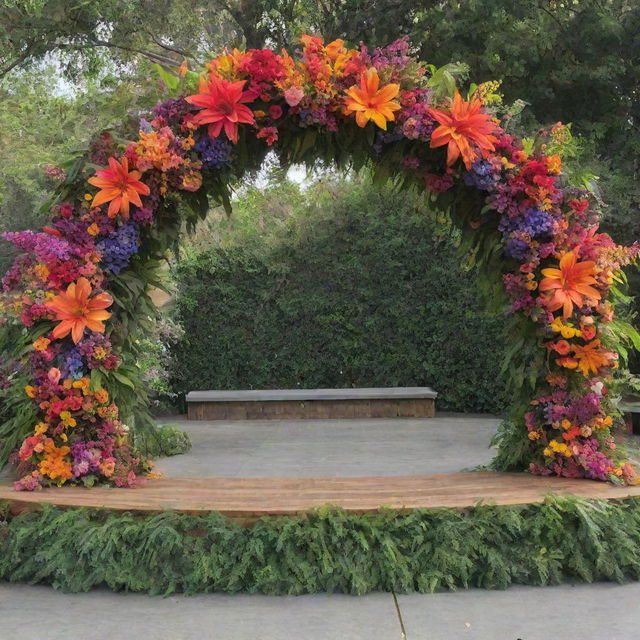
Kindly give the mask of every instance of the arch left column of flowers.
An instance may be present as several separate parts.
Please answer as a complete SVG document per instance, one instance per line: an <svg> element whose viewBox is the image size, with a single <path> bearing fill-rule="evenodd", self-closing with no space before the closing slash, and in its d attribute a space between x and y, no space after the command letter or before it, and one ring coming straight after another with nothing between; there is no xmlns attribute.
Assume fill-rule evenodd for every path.
<svg viewBox="0 0 640 640"><path fill-rule="evenodd" d="M515 436L525 443L521 457L538 473L632 480L633 469L617 456L610 431L614 418L606 398L606 383L618 356L604 341L612 335L611 285L621 268L636 258L639 249L617 247L606 234L597 233L597 215L587 192L563 184L560 156L506 134L488 107L497 99L490 84L472 89L465 100L456 89L451 96L451 74L416 61L402 39L383 49L347 49L341 39L325 45L319 37L304 36L298 62L287 53L258 50L227 52L212 61L202 78L181 68L183 96L158 104L150 121L141 119L139 138L117 149L115 139L103 134L78 166L85 171L68 177L63 189L69 197L53 207L52 224L41 231L3 234L22 251L3 281L4 327L18 335L7 380L16 412L3 431L24 437L14 457L22 477L15 487L30 490L53 483L110 481L119 486L133 486L149 467L133 450L127 425L134 415L126 395L143 391L136 375L132 339L138 305L147 304L146 289L153 279L152 267L184 223L207 213L208 195L229 208L229 182L258 167L271 144L286 162L321 159L359 165L372 161L384 175L398 175L432 194L456 221L476 252L483 250L493 257L485 262L510 299L525 360L527 344L540 370L533 373L532 398L514 402ZM166 84L180 91L180 79L164 74ZM556 141L566 131L557 126L549 135Z"/></svg>

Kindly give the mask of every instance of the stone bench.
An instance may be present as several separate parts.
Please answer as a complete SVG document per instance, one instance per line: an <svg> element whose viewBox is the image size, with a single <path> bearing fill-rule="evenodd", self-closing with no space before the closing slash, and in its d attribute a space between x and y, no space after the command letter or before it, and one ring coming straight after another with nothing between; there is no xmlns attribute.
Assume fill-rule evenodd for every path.
<svg viewBox="0 0 640 640"><path fill-rule="evenodd" d="M332 418L385 418L408 417L424 418L434 416L437 393L429 387L395 387L388 388L302 389L268 390L192 391L187 394L188 419L196 420L277 419Z"/></svg>

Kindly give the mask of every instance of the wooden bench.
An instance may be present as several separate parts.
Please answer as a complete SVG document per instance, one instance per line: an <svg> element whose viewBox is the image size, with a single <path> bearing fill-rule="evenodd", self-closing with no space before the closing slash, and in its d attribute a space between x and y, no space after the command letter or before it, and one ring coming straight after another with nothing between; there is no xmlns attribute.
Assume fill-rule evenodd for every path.
<svg viewBox="0 0 640 640"><path fill-rule="evenodd" d="M358 418L433 417L435 413L435 400L438 394L430 387L395 387L387 388L306 389L268 390L192 391L187 394L188 419L196 420L275 419L335 418Z"/></svg>

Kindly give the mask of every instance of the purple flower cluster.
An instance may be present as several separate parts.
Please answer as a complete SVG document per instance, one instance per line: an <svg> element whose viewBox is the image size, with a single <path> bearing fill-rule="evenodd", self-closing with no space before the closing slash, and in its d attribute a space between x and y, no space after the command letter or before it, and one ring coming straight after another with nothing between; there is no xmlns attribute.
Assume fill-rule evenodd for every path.
<svg viewBox="0 0 640 640"><path fill-rule="evenodd" d="M377 48L369 56L366 47L362 46L361 49L363 55L369 58L370 62L377 70L390 65L404 69L412 60L410 53L410 44L408 40L408 36L403 36L392 43L382 48Z"/></svg>
<svg viewBox="0 0 640 640"><path fill-rule="evenodd" d="M74 347L64 354L64 359L63 372L64 377L81 378L84 374L84 363L82 355L78 347Z"/></svg>
<svg viewBox="0 0 640 640"><path fill-rule="evenodd" d="M552 233L554 220L550 214L535 207L531 207L516 215L510 216L506 215L501 218L498 228L502 234L505 247L505 256L519 260L523 260L529 253L532 239L544 239Z"/></svg>
<svg viewBox="0 0 640 640"><path fill-rule="evenodd" d="M101 264L103 268L117 274L124 268L128 266L131 256L136 253L140 244L139 229L138 224L132 221L128 221L120 226L118 229L108 234L106 238L97 243L97 248L102 256Z"/></svg>
<svg viewBox="0 0 640 640"><path fill-rule="evenodd" d="M437 125L436 121L432 117L429 113L428 96L429 92L425 90L419 94L416 91L410 99L413 102L405 105L397 121L404 137L415 140L429 141L433 132Z"/></svg>
<svg viewBox="0 0 640 640"><path fill-rule="evenodd" d="M144 207L140 208L136 208L132 215L134 221L138 223L143 226L148 226L152 224L154 219L154 213L152 209L148 207Z"/></svg>
<svg viewBox="0 0 640 640"><path fill-rule="evenodd" d="M601 403L600 398L595 392L591 392L585 395L575 398L571 404L568 412L569 418L574 424L583 425L601 413Z"/></svg>
<svg viewBox="0 0 640 640"><path fill-rule="evenodd" d="M493 165L484 159L482 159L473 163L471 171L463 173L463 180L467 186L472 186L480 190L488 191L493 189L500 176L494 169Z"/></svg>
<svg viewBox="0 0 640 640"><path fill-rule="evenodd" d="M173 127L181 127L184 116L194 111L194 107L187 102L184 98L170 98L156 105L153 109L153 114L155 117L152 123L154 127L168 126Z"/></svg>
<svg viewBox="0 0 640 640"><path fill-rule="evenodd" d="M233 156L233 146L221 138L211 138L208 136L204 136L195 144L194 149L200 156L204 169L220 169L230 162Z"/></svg>
<svg viewBox="0 0 640 640"><path fill-rule="evenodd" d="M93 448L89 448L86 442L76 442L71 446L72 464L73 474L75 478L88 475L93 472L100 473L100 469L99 464L101 460L100 450Z"/></svg>
<svg viewBox="0 0 640 640"><path fill-rule="evenodd" d="M21 251L35 255L38 261L47 264L51 264L68 259L71 253L71 248L68 241L49 234L28 230L17 232L7 232L0 234L4 238L20 249Z"/></svg>

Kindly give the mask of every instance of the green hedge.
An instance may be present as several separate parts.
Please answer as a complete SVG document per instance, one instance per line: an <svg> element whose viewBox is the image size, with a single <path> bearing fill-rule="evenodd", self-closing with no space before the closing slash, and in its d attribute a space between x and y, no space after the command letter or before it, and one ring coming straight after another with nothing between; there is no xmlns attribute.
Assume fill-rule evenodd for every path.
<svg viewBox="0 0 640 640"><path fill-rule="evenodd" d="M112 589L154 594L216 592L255 592L278 595L323 592L366 593L372 591L420 592L471 587L504 588L512 584L548 585L564 582L640 580L640 500L636 498L617 503L560 497L547 499L544 504L521 506L477 506L466 510L440 509L354 515L326 507L298 517L266 517L247 529L226 520L218 513L196 516L164 513L152 516L112 513L96 510L46 508L2 521L0 503L0 580L49 584L66 591L79 592L105 585Z"/></svg>
<svg viewBox="0 0 640 640"><path fill-rule="evenodd" d="M226 229L236 221L237 229L231 237L182 261L176 269L178 316L186 333L175 349L176 366L173 382L175 390L254 388L328 388L430 385L440 393L439 409L496 412L503 407L503 391L499 373L502 346L500 338L501 318L486 313L472 273L462 270L452 238L438 229L414 195L396 192L390 187L373 187L368 181L316 187L303 194L287 192L288 215L268 219L275 207L273 195L265 194L266 228L261 241L240 200ZM251 195L251 216L260 210L260 196Z"/></svg>

